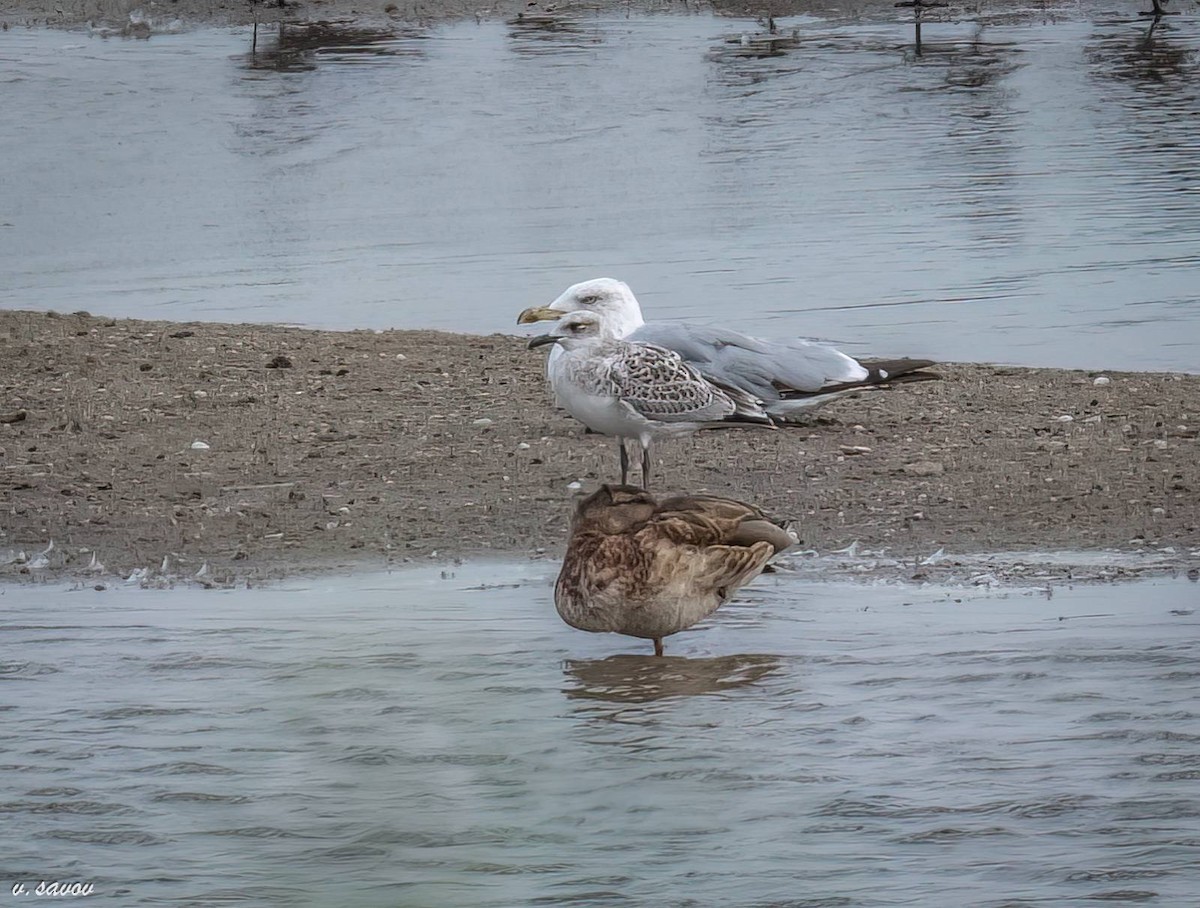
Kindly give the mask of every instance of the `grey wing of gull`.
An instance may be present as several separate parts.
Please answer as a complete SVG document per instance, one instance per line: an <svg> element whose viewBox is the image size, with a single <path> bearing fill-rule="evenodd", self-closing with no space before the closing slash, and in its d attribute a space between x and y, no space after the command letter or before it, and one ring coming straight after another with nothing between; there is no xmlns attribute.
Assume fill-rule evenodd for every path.
<svg viewBox="0 0 1200 908"><path fill-rule="evenodd" d="M719 389L714 387L670 350L638 344L628 345L610 360L609 378L618 397L643 416L661 422L704 422L720 420L734 413L736 408L732 400Z"/></svg>
<svg viewBox="0 0 1200 908"><path fill-rule="evenodd" d="M719 383L740 388L764 400L777 400L781 389L815 392L828 385L862 380L869 374L856 360L825 344L800 339L781 342L762 340L727 329L668 322L648 322L625 338L630 341L661 346L676 352L705 376Z"/></svg>

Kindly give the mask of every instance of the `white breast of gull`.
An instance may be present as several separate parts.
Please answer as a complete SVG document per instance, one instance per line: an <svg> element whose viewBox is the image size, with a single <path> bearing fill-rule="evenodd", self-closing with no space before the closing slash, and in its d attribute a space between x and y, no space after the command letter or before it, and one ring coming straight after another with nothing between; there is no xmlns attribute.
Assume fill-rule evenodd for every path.
<svg viewBox="0 0 1200 908"><path fill-rule="evenodd" d="M771 427L771 421L756 399L735 388L722 390L668 349L603 336L601 316L583 310L565 315L550 334L532 339L530 347L553 345L561 351L549 371L554 392L561 406L595 432L617 438L621 454L622 484L628 480L628 460L623 439L638 439L642 449L643 488L649 484L649 449L656 439L693 433L703 428L754 425Z"/></svg>

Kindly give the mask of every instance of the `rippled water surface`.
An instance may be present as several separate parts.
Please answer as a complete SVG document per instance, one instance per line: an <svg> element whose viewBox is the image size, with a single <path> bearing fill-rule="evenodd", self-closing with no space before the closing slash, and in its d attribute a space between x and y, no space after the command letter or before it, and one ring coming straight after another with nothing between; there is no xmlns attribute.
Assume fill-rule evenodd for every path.
<svg viewBox="0 0 1200 908"><path fill-rule="evenodd" d="M629 280L654 315L740 321L758 333L831 337L854 351L1103 368L1200 369L1200 23L1191 12L1150 25L1130 8L1085 19L1068 10L1041 12L1022 22L930 22L919 58L907 24L845 25L814 19L785 21L786 39L766 42L751 22L702 15L612 16L453 24L391 35L338 27L265 36L253 56L247 31L200 31L133 41L58 32L9 31L0 36L0 270L0 305L185 319L282 321L341 327L439 327L476 332L511 331L517 310L550 301L569 282L606 273Z"/></svg>
<svg viewBox="0 0 1200 908"><path fill-rule="evenodd" d="M645 641L573 632L552 614L548 567L497 565L325 580L254 592L1 590L0 879L93 881L98 900L124 905L507 906L519 905L980 906L1113 904L1192 905L1200 886L1200 676L1195 583L1176 581L1054 590L1052 595L801 583L783 574L766 578L703 627L668 640L668 659L647 658Z"/></svg>

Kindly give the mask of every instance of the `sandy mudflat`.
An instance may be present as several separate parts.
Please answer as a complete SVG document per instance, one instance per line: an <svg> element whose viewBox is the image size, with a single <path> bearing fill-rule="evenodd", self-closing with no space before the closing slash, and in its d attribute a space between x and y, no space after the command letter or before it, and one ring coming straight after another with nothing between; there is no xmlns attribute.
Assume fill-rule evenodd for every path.
<svg viewBox="0 0 1200 908"><path fill-rule="evenodd" d="M0 561L8 577L113 579L144 568L148 579L190 577L207 565L201 580L220 584L347 564L378 566L452 556L560 554L574 494L567 485L616 480L614 442L589 434L554 407L542 378L543 356L512 336L475 337L423 331L333 332L266 326L154 322L0 311ZM727 430L658 446L658 488L731 494L798 520L807 546L825 553L854 543L913 561L904 578L934 573L915 562L942 547L949 554L1035 549L1153 553L1155 562L1180 571L1200 566L1200 376L1112 373L1097 386L1095 373L947 364L944 381L861 395L826 407L826 419L806 430Z"/></svg>

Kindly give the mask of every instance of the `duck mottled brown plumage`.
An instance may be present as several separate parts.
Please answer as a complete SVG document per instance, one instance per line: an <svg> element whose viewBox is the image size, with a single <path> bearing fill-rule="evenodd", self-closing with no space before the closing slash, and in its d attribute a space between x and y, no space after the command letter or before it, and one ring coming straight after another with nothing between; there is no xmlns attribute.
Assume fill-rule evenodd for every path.
<svg viewBox="0 0 1200 908"><path fill-rule="evenodd" d="M646 491L629 486L606 485L580 503L574 516L568 547L555 589L555 604L559 614L571 627L594 632L612 632L654 640L656 656L663 653L662 638L690 627L712 613L741 587L758 575L774 555L796 542L794 535L753 505L714 496L677 496L660 501Z"/></svg>

